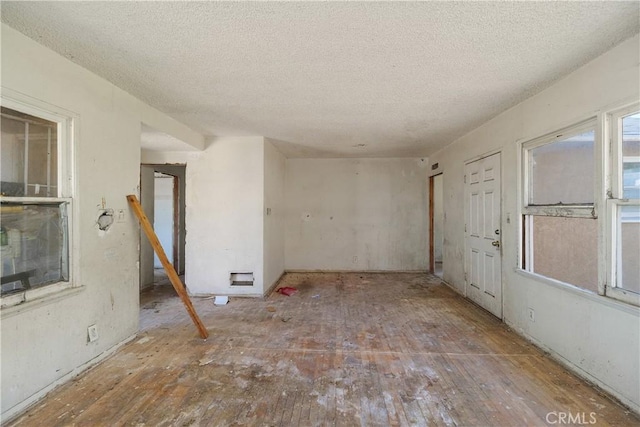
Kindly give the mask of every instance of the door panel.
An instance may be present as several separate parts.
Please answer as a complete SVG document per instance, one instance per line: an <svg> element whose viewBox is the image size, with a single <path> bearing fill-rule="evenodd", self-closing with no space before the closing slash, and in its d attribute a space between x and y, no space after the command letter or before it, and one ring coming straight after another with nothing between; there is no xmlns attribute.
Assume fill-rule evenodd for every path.
<svg viewBox="0 0 640 427"><path fill-rule="evenodd" d="M487 191L485 189L483 201L483 206L484 212L482 212L483 222L483 238L493 241L495 236L494 232L495 228L495 209L496 201L494 196L495 194L493 190Z"/></svg>
<svg viewBox="0 0 640 427"><path fill-rule="evenodd" d="M465 235L466 270L467 284L466 294L469 298L498 317L502 318L502 305L500 229L501 206L500 201L500 153L466 164L465 169Z"/></svg>
<svg viewBox="0 0 640 427"><path fill-rule="evenodd" d="M478 250L472 248L471 253L470 272L469 276L471 279L469 282L470 285L476 287L478 290L479 288L480 279L479 274L481 270L479 266L480 264L480 254Z"/></svg>
<svg viewBox="0 0 640 427"><path fill-rule="evenodd" d="M485 253L484 268L485 279L484 280L485 287L484 292L491 296L491 297L495 297L495 279L494 281L496 271L495 267L496 261L496 256L489 253Z"/></svg>

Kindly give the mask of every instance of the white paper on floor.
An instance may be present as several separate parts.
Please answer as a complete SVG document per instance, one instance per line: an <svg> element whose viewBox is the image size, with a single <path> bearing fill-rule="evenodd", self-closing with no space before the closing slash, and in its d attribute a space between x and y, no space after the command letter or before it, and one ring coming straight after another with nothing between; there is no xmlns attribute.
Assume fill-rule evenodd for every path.
<svg viewBox="0 0 640 427"><path fill-rule="evenodd" d="M217 305L226 305L228 302L228 296L216 296L214 300L214 304Z"/></svg>

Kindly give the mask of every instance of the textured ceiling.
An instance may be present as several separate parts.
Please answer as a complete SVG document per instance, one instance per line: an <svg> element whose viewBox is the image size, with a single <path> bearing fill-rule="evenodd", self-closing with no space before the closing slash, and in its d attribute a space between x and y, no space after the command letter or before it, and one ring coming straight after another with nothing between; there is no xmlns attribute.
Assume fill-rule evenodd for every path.
<svg viewBox="0 0 640 427"><path fill-rule="evenodd" d="M271 138L288 157L339 157L426 156L499 113L531 95L639 31L639 2L385 2L381 3L333 2L20 2L2 1L2 21L206 135L259 135Z"/></svg>

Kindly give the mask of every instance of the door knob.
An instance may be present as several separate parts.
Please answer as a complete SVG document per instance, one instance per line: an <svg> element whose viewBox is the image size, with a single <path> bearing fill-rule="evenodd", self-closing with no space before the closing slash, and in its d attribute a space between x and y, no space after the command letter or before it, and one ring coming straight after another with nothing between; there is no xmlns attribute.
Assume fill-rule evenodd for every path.
<svg viewBox="0 0 640 427"><path fill-rule="evenodd" d="M496 240L492 242L492 246L499 247L500 247L500 241L498 240Z"/></svg>

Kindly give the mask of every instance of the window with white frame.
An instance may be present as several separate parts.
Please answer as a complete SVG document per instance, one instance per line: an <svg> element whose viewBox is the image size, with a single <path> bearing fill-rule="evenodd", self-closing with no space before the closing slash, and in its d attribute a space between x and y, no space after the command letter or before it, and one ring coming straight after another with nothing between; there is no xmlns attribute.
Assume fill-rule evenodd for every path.
<svg viewBox="0 0 640 427"><path fill-rule="evenodd" d="M636 103L621 109L598 115L598 117L522 144L522 269L551 280L638 305L640 301L640 104ZM606 209L600 208L606 200Z"/></svg>
<svg viewBox="0 0 640 427"><path fill-rule="evenodd" d="M609 295L630 302L638 303L640 299L640 104L635 104L607 115L610 132L610 167L611 173L607 204L608 212L607 232L609 249L607 258L608 270L605 292Z"/></svg>
<svg viewBox="0 0 640 427"><path fill-rule="evenodd" d="M523 216L523 269L548 278L594 292L598 292L598 226L595 200L597 176L596 169L596 118L531 141L523 145L524 197L522 212Z"/></svg>
<svg viewBox="0 0 640 427"><path fill-rule="evenodd" d="M2 281L1 292L3 297L19 293L33 292L48 286L70 281L70 257L69 253L70 239L69 216L71 209L71 119L37 107L2 98L0 125L1 138L0 199L0 247L1 255L0 274Z"/></svg>

